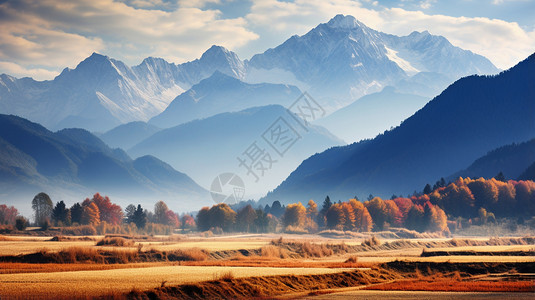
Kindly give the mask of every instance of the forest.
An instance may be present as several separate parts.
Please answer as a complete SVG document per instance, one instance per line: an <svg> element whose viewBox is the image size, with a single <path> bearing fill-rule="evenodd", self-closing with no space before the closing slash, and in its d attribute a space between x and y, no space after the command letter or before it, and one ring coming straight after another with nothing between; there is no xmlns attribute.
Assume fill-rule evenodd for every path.
<svg viewBox="0 0 535 300"><path fill-rule="evenodd" d="M427 184L421 193L416 193L409 197L399 197L393 194L390 200L370 195L363 203L357 198L335 202L328 195L319 206L312 198L304 206L301 201L283 206L278 200L269 205L253 207L254 203L245 202L232 206L222 203L203 208L197 212L180 215L170 210L164 201L157 202L152 211L141 206L130 204L124 210L108 198L97 193L92 197L74 204L69 208L62 200L55 204L46 193L38 193L31 202L34 212L33 225L45 230L53 226L65 234L93 234L122 233L171 234L174 230L208 232L219 234L225 232L240 232L271 233L275 232L298 233L315 233L325 230L360 232L383 231L392 228L403 228L420 232L438 232L446 235L459 229L475 225L496 224L501 220L513 220L519 224L534 224L535 206L535 181L507 181L499 176L489 179L460 178L447 184L443 178L432 186ZM0 205L0 217L1 231L24 230L31 222L18 214L18 210L14 206Z"/></svg>

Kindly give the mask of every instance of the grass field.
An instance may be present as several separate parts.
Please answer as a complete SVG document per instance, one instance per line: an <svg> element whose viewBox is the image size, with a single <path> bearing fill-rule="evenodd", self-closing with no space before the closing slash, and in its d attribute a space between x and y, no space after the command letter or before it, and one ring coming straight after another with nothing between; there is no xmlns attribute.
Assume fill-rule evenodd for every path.
<svg viewBox="0 0 535 300"><path fill-rule="evenodd" d="M400 273L382 268L383 264L401 260L409 264L445 263L449 265L470 263L483 268L491 268L486 271L493 274L492 264L509 262L523 264L535 262L535 256L519 256L463 255L463 251L491 252L524 251L533 251L535 245L526 244L526 240L503 239L498 241L481 238L452 240L443 238L400 240L382 240L378 245L371 247L361 245L363 239L336 239L310 235L271 235L241 235L206 237L195 235L155 236L112 238L122 243L106 243L102 246L97 246L97 242L105 240L103 236L83 237L65 237L53 242L50 237L20 236L0 236L0 276L0 298L12 297L19 298L37 297L53 299L62 298L110 295L120 296L133 290L141 293L163 286L181 286L185 284L195 284L204 289L222 289L222 284L236 295L260 288L263 292L258 295L284 297L284 295L323 297L331 296L335 299L354 292L371 299L384 296L385 291L348 291L344 282L348 280L370 288L400 291L392 293L393 297L406 297L402 290L457 291L492 291L497 292L526 291L535 284L528 277L516 276L485 280L469 274L466 280L451 281L452 272L436 273L429 277L414 275L414 270ZM429 251L444 251L453 255L422 257L422 250ZM314 280L326 280L328 284L310 294L314 288ZM128 259L113 259L119 253L127 253ZM271 287L258 287L267 284L280 285L278 290ZM259 279L248 281L253 276L272 279L267 281ZM294 280L300 282L299 288L293 285ZM220 280L209 285L202 282ZM340 272L355 270L349 275ZM160 290L161 295L165 296L168 291ZM49 263L42 263L46 257ZM496 285L503 280L507 282Z"/></svg>
<svg viewBox="0 0 535 300"><path fill-rule="evenodd" d="M249 268L245 267L181 266L166 266L162 267L133 268L97 271L83 271L44 273L21 274L6 274L0 275L0 297L33 297L44 296L52 298L68 295L77 297L88 296L99 296L114 293L124 293L133 289L144 290L160 287L163 281L167 285L174 285L212 280L230 271L235 278L257 276L319 274L326 274L347 271L352 269L309 268L267 268L261 267Z"/></svg>

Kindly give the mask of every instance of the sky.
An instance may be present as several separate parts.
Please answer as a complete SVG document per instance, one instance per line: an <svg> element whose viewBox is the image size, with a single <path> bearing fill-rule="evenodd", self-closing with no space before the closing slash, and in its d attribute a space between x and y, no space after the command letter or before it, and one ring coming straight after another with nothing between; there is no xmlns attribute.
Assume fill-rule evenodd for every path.
<svg viewBox="0 0 535 300"><path fill-rule="evenodd" d="M445 36L452 44L485 56L501 69L507 69L535 52L535 0L292 0L86 0L0 0L0 73L5 73L19 78L28 76L40 80L54 79L65 67L73 68L94 51L136 66L146 57L161 57L171 62L181 63L198 58L212 45L221 45L237 53L241 59L248 59L253 55L277 46L293 35L302 35L321 23L325 23L337 14L351 15L373 29L397 35L407 35L414 31L428 30L431 34Z"/></svg>

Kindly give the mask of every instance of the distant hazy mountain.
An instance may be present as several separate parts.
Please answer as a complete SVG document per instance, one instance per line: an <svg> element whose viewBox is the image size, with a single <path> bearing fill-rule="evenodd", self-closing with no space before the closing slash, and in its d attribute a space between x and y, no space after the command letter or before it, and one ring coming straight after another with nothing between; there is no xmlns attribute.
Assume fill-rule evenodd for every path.
<svg viewBox="0 0 535 300"><path fill-rule="evenodd" d="M244 73L243 64L235 54L221 47L214 46L203 54L201 58L181 65L172 64L157 58L147 58L139 66L129 67L120 61L95 53L83 61L74 69L66 69L52 81L39 82L29 78L17 79L4 74L0 76L0 113L16 114L42 124L49 128L56 129L78 127L93 131L105 131L123 123L134 121L146 121L163 111L175 97L203 79L212 75L215 70L233 76L240 76Z"/></svg>
<svg viewBox="0 0 535 300"><path fill-rule="evenodd" d="M280 84L248 84L243 82L238 79L216 71L212 76L195 85L189 90L180 95L172 101L165 111L151 119L150 123L158 126L164 128L175 126L192 120L206 118L220 113L229 112L234 112L253 107L274 104L279 104L287 107L297 100L301 93L297 87Z"/></svg>
<svg viewBox="0 0 535 300"><path fill-rule="evenodd" d="M221 173L229 172L237 174L246 182L246 195L261 194L273 188L293 170L305 158L317 152L336 145L344 143L320 126L305 127L296 121L283 106L275 105L252 108L238 112L219 114L205 119L192 121L178 126L162 130L133 147L128 152L134 157L150 154L169 163L175 168L185 171L203 186L210 186L213 179ZM260 176L258 183L252 174L247 175L247 168L239 166L238 157L242 157L246 151L255 142L263 152L255 152L250 155L255 156L259 153L269 153L272 159L278 162L272 162L271 169L264 171L264 176ZM282 156L265 141L277 140L289 149L285 152L277 148L281 152ZM261 155L268 160L263 162L267 168L270 160Z"/></svg>
<svg viewBox="0 0 535 300"><path fill-rule="evenodd" d="M321 24L304 35L292 37L279 46L254 56L247 62L248 72L252 74L265 73L268 69L277 74L291 73L302 86L308 87L311 95L323 100L325 107L346 105L364 95L379 91L387 85L403 86L403 92L414 93L430 97L434 96L449 84L460 77L472 74L493 74L499 71L489 60L481 56L451 45L444 37L432 35L428 32L414 32L407 36L401 37L387 34L371 29L351 16L337 15L327 23ZM416 76L422 73L426 76Z"/></svg>
<svg viewBox="0 0 535 300"><path fill-rule="evenodd" d="M208 193L186 175L175 170L165 163L153 157L147 156L141 157L133 161L123 150L110 148L98 138L85 130L79 129L66 129L53 133L40 125L12 115L0 115L0 184L3 198L14 203L23 197L28 202L38 191L44 191L69 202L79 201L95 192L100 192L116 198L121 204L142 203L153 205L154 197L167 200L169 206L177 210L188 210L202 202L209 203Z"/></svg>
<svg viewBox="0 0 535 300"><path fill-rule="evenodd" d="M517 143L535 138L535 90L532 85L535 80L535 54L514 67L496 76L470 76L457 81L398 127L372 140L341 147L334 148L313 156L306 160L272 193L267 196L264 201L282 200L295 202L299 199L321 199L328 195L335 199L346 199L356 194L363 197L371 193L385 197L394 194L406 194L420 189L427 183L466 167L489 151L505 144Z"/></svg>
<svg viewBox="0 0 535 300"><path fill-rule="evenodd" d="M459 176L463 177L480 178L478 177L491 178L502 172L507 179L517 179L531 164L535 163L535 139L523 143L507 145L496 149L490 152L478 159L467 168L453 175L452 179L458 178Z"/></svg>
<svg viewBox="0 0 535 300"><path fill-rule="evenodd" d="M387 87L380 92L364 96L346 107L340 109L326 117L317 121L316 124L323 126L337 136L349 143L360 141L360 140L373 138L377 135L398 125L405 119L413 114L430 100L425 97L415 95L398 93L391 87Z"/></svg>
<svg viewBox="0 0 535 300"><path fill-rule="evenodd" d="M116 148L128 149L138 143L157 132L161 129L153 125L139 121L138 121L120 125L114 128L99 136L105 143L111 147Z"/></svg>

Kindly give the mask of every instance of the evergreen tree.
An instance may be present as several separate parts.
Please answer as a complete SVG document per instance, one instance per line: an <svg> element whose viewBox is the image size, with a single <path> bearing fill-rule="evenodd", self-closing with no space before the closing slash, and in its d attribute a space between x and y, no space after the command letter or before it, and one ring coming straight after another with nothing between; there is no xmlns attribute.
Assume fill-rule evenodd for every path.
<svg viewBox="0 0 535 300"><path fill-rule="evenodd" d="M493 178L495 179L502 182L506 182L507 181L502 171L501 171Z"/></svg>
<svg viewBox="0 0 535 300"><path fill-rule="evenodd" d="M71 218L71 222L81 224L81 219L83 211L83 207L79 204L81 203L76 203L70 208Z"/></svg>
<svg viewBox="0 0 535 300"><path fill-rule="evenodd" d="M317 216L317 220L316 221L319 227L325 227L325 217L328 211L332 205L332 203L329 196L327 195L324 201L323 200L322 208L318 214Z"/></svg>
<svg viewBox="0 0 535 300"><path fill-rule="evenodd" d="M146 211L142 208L140 204L139 203L135 212L134 211L133 220L134 222L138 228L144 228L147 222L147 216Z"/></svg>
<svg viewBox="0 0 535 300"><path fill-rule="evenodd" d="M66 225L70 225L71 221L71 215L69 209L67 209L65 204L63 200L59 202L58 201L52 212L52 218L58 225L61 221L61 224Z"/></svg>
<svg viewBox="0 0 535 300"><path fill-rule="evenodd" d="M134 215L136 210L136 206L132 204L129 204L125 209L125 219L124 221L126 224L135 223L134 220Z"/></svg>
<svg viewBox="0 0 535 300"><path fill-rule="evenodd" d="M423 194L428 195L426 194L430 194L432 192L432 188L431 188L430 184L426 184L423 190Z"/></svg>

